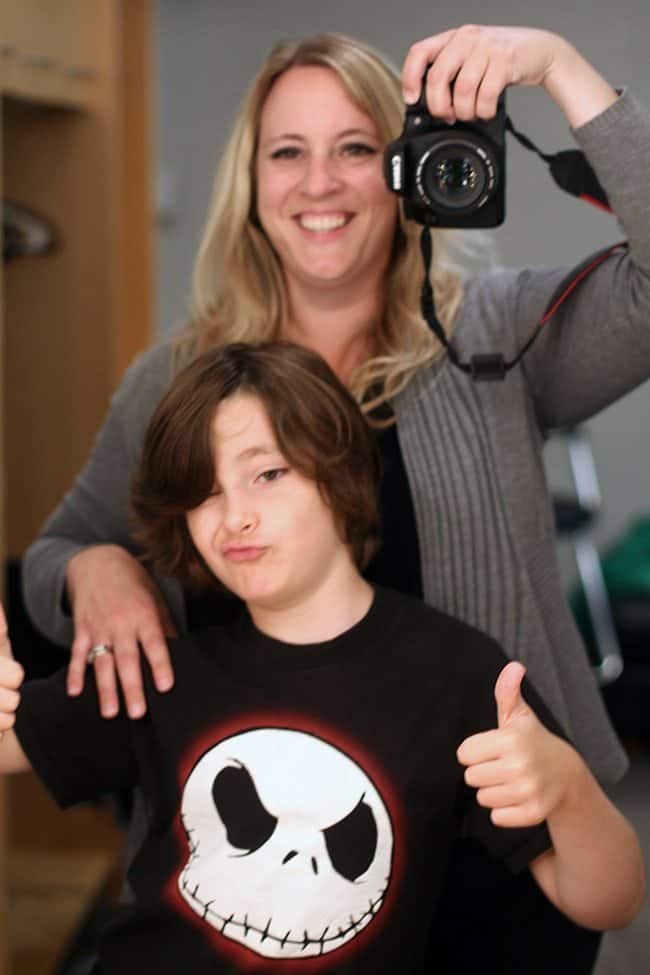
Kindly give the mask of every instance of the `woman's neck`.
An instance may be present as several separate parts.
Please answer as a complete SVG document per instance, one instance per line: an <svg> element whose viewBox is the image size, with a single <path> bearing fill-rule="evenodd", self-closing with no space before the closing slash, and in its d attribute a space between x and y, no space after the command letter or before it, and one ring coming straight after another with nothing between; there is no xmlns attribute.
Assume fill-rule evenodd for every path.
<svg viewBox="0 0 650 975"><path fill-rule="evenodd" d="M288 287L289 307L289 319L283 331L282 338L304 345L319 353L328 363L341 380L346 382L354 371L374 353L375 337L378 320L383 313L384 295L375 286L361 292L357 289L352 293L343 287L316 292L311 288L303 288L294 283Z"/></svg>

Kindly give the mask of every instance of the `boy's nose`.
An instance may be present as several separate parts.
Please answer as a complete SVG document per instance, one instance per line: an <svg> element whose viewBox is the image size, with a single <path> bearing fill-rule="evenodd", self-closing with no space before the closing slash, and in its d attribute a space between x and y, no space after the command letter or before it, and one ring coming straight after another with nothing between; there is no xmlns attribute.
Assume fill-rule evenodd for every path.
<svg viewBox="0 0 650 975"><path fill-rule="evenodd" d="M231 534L247 534L254 530L258 522L258 518L253 512L241 509L231 508L227 513L225 520L226 527Z"/></svg>

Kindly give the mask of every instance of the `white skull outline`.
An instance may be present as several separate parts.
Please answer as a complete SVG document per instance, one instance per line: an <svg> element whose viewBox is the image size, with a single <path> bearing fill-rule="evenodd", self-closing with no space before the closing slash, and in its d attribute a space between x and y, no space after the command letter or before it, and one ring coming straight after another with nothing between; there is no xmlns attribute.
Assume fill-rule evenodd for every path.
<svg viewBox="0 0 650 975"><path fill-rule="evenodd" d="M191 853L178 878L179 893L197 914L228 938L267 958L292 958L326 954L351 941L380 912L391 877L393 853L393 827L384 802L367 773L343 751L311 733L280 728L259 728L230 735L204 753L192 769L183 791L181 814Z"/></svg>

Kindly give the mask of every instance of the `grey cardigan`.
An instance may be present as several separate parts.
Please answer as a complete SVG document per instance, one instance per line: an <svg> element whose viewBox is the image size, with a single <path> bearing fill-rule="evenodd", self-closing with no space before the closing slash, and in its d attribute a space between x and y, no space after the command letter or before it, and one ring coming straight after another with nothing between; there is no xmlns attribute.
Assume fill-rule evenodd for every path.
<svg viewBox="0 0 650 975"><path fill-rule="evenodd" d="M495 636L509 654L528 665L529 674L596 774L604 782L617 780L626 770L626 756L613 733L563 593L557 564L552 517L542 461L543 439L552 428L585 420L650 376L650 189L645 175L650 152L650 117L627 91L614 105L574 133L602 181L630 244L629 253L614 253L572 295L519 366L503 382L476 383L453 368L447 358L419 373L395 402L399 438L414 503L426 601L468 621ZM24 593L29 612L40 631L61 644L72 642L72 623L61 607L67 559L85 546L109 541L136 552L129 530L127 503L130 476L138 459L146 423L172 375L169 343L151 348L133 364L115 395L87 464L24 556ZM480 275L467 284L454 338L463 356L482 351L503 351L509 359L520 349L567 269L498 270ZM173 579L158 579L179 628L185 625L182 594Z"/></svg>

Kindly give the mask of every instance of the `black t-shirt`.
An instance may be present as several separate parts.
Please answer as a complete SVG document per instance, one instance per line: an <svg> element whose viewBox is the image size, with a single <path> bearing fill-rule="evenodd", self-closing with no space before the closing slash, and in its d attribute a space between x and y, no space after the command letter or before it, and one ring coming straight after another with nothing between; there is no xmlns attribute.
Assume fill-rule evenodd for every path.
<svg viewBox="0 0 650 975"><path fill-rule="evenodd" d="M58 802L64 806L138 784L144 791L148 820L147 836L128 873L136 903L119 907L99 951L105 974L155 973L316 972L357 975L420 972L428 929L454 840L461 834L479 840L489 853L517 871L550 846L546 827L516 830L495 828L465 782L454 752L467 735L496 726L493 686L506 660L492 638L409 597L379 588L368 614L345 634L323 644L299 646L282 643L257 631L244 611L222 625L170 642L176 681L172 692L158 695L146 673L148 713L142 720L100 718L92 679L80 699L66 698L64 674L26 685L15 729L34 768ZM547 714L531 688L524 691L543 721Z"/></svg>

